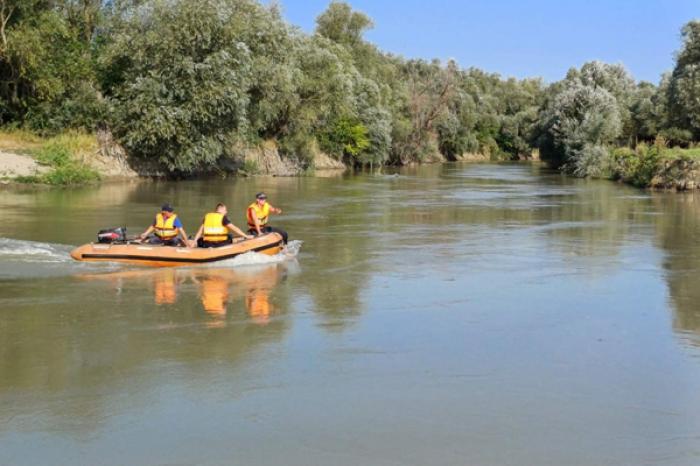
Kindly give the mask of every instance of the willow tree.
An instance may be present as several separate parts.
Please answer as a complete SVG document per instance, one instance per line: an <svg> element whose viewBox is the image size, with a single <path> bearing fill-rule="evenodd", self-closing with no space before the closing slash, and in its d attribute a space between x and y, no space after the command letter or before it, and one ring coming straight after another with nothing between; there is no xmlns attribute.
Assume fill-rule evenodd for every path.
<svg viewBox="0 0 700 466"><path fill-rule="evenodd" d="M204 0L199 2L155 0L138 6L115 23L110 42L101 59L101 66L112 108L112 127L119 140L132 155L160 163L173 173L188 173L213 166L226 151L228 136L234 131L245 131L247 124L246 113L250 100L248 92L253 66L250 48L240 39L250 17L244 14L247 8L263 8L253 2L213 0Z"/></svg>
<svg viewBox="0 0 700 466"><path fill-rule="evenodd" d="M618 104L614 96L604 88L586 85L575 79L566 82L562 89L552 97L540 115L540 123L544 131L541 137L540 144L543 159L555 166L563 167L567 171L578 176L597 176L603 174L608 155L607 145L612 143L621 135L622 125Z"/></svg>

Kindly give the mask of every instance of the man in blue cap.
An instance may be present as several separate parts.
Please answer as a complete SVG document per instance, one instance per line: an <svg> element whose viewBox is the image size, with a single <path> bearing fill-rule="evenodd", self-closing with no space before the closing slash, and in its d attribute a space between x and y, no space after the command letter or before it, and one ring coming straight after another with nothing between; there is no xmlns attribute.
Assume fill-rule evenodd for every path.
<svg viewBox="0 0 700 466"><path fill-rule="evenodd" d="M160 244L168 246L189 246L187 235L182 224L170 203L165 203L162 207L160 213L156 215L154 222L148 228L144 233L140 235L141 240L147 240L151 244ZM150 233L154 233L153 237L149 238Z"/></svg>

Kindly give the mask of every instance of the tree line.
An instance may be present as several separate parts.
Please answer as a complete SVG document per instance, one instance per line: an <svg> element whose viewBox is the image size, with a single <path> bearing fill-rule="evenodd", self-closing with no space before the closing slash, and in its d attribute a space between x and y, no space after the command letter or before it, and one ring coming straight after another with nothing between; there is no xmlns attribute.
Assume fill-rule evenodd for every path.
<svg viewBox="0 0 700 466"><path fill-rule="evenodd" d="M428 159L439 153L453 161L468 153L481 153L500 160L524 157L539 149L542 159L577 176L601 176L641 154L639 144L689 147L700 137L700 22L691 21L682 29L682 43L673 72L663 75L659 83L636 82L622 65L594 61L570 70L563 80L548 85L540 79L509 79L474 68L463 69L452 61L409 60L380 50L363 38L373 21L344 2L332 2L317 19L315 32L309 35L284 21L277 5L264 6L254 0L0 0L0 126L26 128L41 134L55 134L72 128L87 131L108 128L131 156L158 164L174 174L187 175L215 167L222 158L235 158L237 148L275 139L283 156L307 165L314 163L309 156L319 149L350 165L404 164Z"/></svg>

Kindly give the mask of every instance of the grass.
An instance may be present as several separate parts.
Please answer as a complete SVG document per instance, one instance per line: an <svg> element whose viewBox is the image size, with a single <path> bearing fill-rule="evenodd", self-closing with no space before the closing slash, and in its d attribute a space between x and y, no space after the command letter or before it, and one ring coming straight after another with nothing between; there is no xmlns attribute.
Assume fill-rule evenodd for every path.
<svg viewBox="0 0 700 466"><path fill-rule="evenodd" d="M39 136L29 131L20 129L10 128L7 128L0 130L0 150L4 150L27 155L30 151L40 147L44 140Z"/></svg>
<svg viewBox="0 0 700 466"><path fill-rule="evenodd" d="M77 132L67 132L48 138L42 138L22 130L5 130L0 132L0 148L30 155L40 164L52 168L46 173L15 178L18 183L35 183L59 186L70 186L87 184L99 181L100 175L85 162L86 158L97 151L98 147L97 141L93 135Z"/></svg>
<svg viewBox="0 0 700 466"><path fill-rule="evenodd" d="M661 158L666 160L685 159L689 160L692 159L700 159L700 147L689 148L685 149L677 147L662 150L661 154Z"/></svg>

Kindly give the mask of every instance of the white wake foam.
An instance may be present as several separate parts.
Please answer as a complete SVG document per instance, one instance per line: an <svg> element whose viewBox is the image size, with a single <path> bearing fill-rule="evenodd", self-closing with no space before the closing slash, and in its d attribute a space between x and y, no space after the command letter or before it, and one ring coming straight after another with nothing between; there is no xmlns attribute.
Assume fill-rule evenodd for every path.
<svg viewBox="0 0 700 466"><path fill-rule="evenodd" d="M288 243L278 254L270 255L254 252L249 252L238 256L234 258L208 264L204 267L234 267L271 264L292 260L296 258L304 241L294 240Z"/></svg>
<svg viewBox="0 0 700 466"><path fill-rule="evenodd" d="M0 238L0 256L4 259L27 262L71 262L70 254L73 247L68 245L46 243L5 238Z"/></svg>

